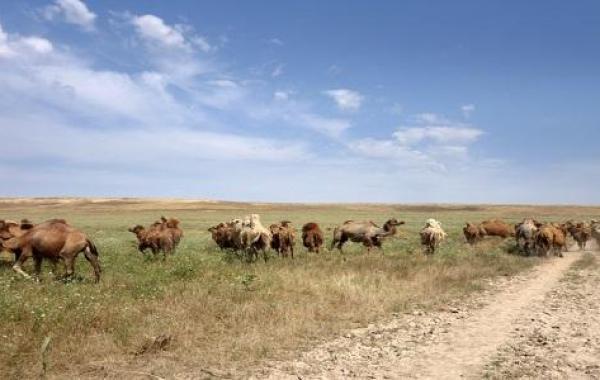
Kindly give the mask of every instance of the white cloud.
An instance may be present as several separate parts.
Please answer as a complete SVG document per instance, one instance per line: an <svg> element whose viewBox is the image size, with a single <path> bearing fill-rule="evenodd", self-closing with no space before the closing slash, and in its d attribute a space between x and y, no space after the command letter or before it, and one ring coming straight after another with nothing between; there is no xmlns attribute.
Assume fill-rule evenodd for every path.
<svg viewBox="0 0 600 380"><path fill-rule="evenodd" d="M213 50L213 48L204 37L198 36L193 36L191 39L194 45L204 52L209 52Z"/></svg>
<svg viewBox="0 0 600 380"><path fill-rule="evenodd" d="M147 14L149 15L135 16L132 18L132 22L140 36L145 39L152 42L158 42L164 45L173 47L186 48L187 46L185 39L180 31L164 23L162 19L156 16Z"/></svg>
<svg viewBox="0 0 600 380"><path fill-rule="evenodd" d="M230 109L244 100L247 94L247 90L242 84L230 79L217 79L206 82L205 86L193 88L191 90L193 99L201 103L202 105L221 110Z"/></svg>
<svg viewBox="0 0 600 380"><path fill-rule="evenodd" d="M411 119L413 119L415 123L421 124L440 125L445 125L450 123L450 121L443 117L439 115L432 113L419 113L421 114L417 114Z"/></svg>
<svg viewBox="0 0 600 380"><path fill-rule="evenodd" d="M278 77L283 74L283 70L284 66L283 64L278 64L273 70L271 74L272 77L274 78Z"/></svg>
<svg viewBox="0 0 600 380"><path fill-rule="evenodd" d="M427 154L417 150L413 150L409 148L398 144L392 140L385 140L369 138L365 138L351 141L346 145L350 150L364 157L379 159L390 159L394 165L408 167L420 167L424 169L444 170L444 165L438 162Z"/></svg>
<svg viewBox="0 0 600 380"><path fill-rule="evenodd" d="M477 141L484 132L467 124L454 122L434 113L422 113L408 118L412 125L399 127L392 135L392 139L382 140L367 138L352 140L348 143L348 148L364 157L377 158L385 158L397 160L404 166L444 171L448 170L449 165L458 165L467 161L469 154L469 146Z"/></svg>
<svg viewBox="0 0 600 380"><path fill-rule="evenodd" d="M392 134L401 145L412 145L426 141L430 141L436 144L469 144L475 141L484 133L479 129L463 127L450 127L448 126L434 127L425 126L427 127L419 127L401 128Z"/></svg>
<svg viewBox="0 0 600 380"><path fill-rule="evenodd" d="M8 118L0 116L0 125L13 125L10 131L6 131L5 135L13 144L3 151L14 159L26 159L48 157L80 165L104 165L117 166L121 164L134 164L139 167L151 167L160 164L155 160L149 160L150 157L160 157L166 166L192 160L218 160L233 161L240 160L263 161L279 161L302 160L309 155L302 143L290 141L284 142L272 139L242 136L232 134L201 131L184 128L172 128L167 131L155 128L104 130L79 128L68 125L56 118L51 118L42 120L37 117ZM24 145L32 149L23 150Z"/></svg>
<svg viewBox="0 0 600 380"><path fill-rule="evenodd" d="M341 110L351 110L349 111L357 110L361 107L364 97L359 93L355 91L347 89L336 89L324 91L324 94L332 98Z"/></svg>
<svg viewBox="0 0 600 380"><path fill-rule="evenodd" d="M270 123L274 123L277 125L284 123L292 127L299 127L306 130L314 131L326 136L335 141L339 140L343 133L351 128L351 122L343 118L335 118L322 115L315 112L311 104L295 98L291 100L291 96L296 94L294 90L286 91L278 90L273 93L271 104L254 104L246 109L248 116L261 122L261 124Z"/></svg>
<svg viewBox="0 0 600 380"><path fill-rule="evenodd" d="M273 96L275 100L284 101L289 99L289 92L283 91L275 91Z"/></svg>
<svg viewBox="0 0 600 380"><path fill-rule="evenodd" d="M93 30L95 21L97 15L88 9L85 3L80 0L56 0L54 4L48 6L41 12L47 20L52 20L58 17L62 17L65 22L77 25L86 30Z"/></svg>
<svg viewBox="0 0 600 380"><path fill-rule="evenodd" d="M237 161L296 161L311 156L303 141L244 135L229 129L208 107L225 107L233 103L245 101L245 89L237 80L219 76L209 80L192 79L185 95L174 96L169 89L177 84L169 72L149 71L134 73L95 69L88 60L82 60L68 52L53 50L50 41L37 37L21 37L5 33L0 24L0 53L0 75L2 91L0 98L0 127L3 131L3 138L12 141L11 156L17 160L56 159L69 165L115 165L126 163L138 168L155 165L156 161L147 158L159 156L172 165L202 160ZM15 106L14 99L19 100Z"/></svg>
<svg viewBox="0 0 600 380"><path fill-rule="evenodd" d="M5 32L0 23L0 58L29 57L30 59L34 59L33 55L42 55L47 54L53 51L53 46L51 42L43 38L35 36L28 36L24 37L17 35L10 35Z"/></svg>
<svg viewBox="0 0 600 380"><path fill-rule="evenodd" d="M193 29L188 25L177 25L171 26L164 22L164 20L157 16L149 14L138 16L131 16L130 22L135 26L136 31L141 38L150 44L156 44L165 47L191 51L197 48L204 52L211 52L213 48L204 37L194 34Z"/></svg>
<svg viewBox="0 0 600 380"><path fill-rule="evenodd" d="M283 46L284 45L283 41L278 38L272 38L268 40L269 43L273 45L279 46Z"/></svg>
<svg viewBox="0 0 600 380"><path fill-rule="evenodd" d="M228 79L218 79L208 82L211 84L221 88L238 88L238 84L232 80Z"/></svg>
<svg viewBox="0 0 600 380"><path fill-rule="evenodd" d="M468 124L459 122L452 121L440 115L433 113L420 113L409 118L409 125L400 127L393 135L400 144L405 145L413 145L422 143L426 143L438 145L467 145L476 141L483 133L483 131Z"/></svg>
<svg viewBox="0 0 600 380"><path fill-rule="evenodd" d="M20 42L24 45L28 47L32 50L38 53L43 54L49 53L53 51L53 45L46 39L38 37L33 36L29 37L22 38Z"/></svg>
<svg viewBox="0 0 600 380"><path fill-rule="evenodd" d="M472 104L461 105L461 111L463 112L463 116L468 119L475 110L475 106Z"/></svg>
<svg viewBox="0 0 600 380"><path fill-rule="evenodd" d="M297 121L316 131L333 138L340 137L343 132L349 129L351 125L349 121L342 119L330 118L319 116L318 115L305 113L296 115Z"/></svg>

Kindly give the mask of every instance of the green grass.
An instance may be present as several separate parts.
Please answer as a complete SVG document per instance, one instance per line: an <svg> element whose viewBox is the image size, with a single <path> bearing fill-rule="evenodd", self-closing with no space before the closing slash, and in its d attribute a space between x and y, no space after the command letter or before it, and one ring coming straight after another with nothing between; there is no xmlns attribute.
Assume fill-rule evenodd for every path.
<svg viewBox="0 0 600 380"><path fill-rule="evenodd" d="M52 336L47 362L50 377L113 376L128 368L151 370L168 377L184 368L206 367L223 369L240 368L266 358L281 357L352 328L415 307L431 307L482 288L482 279L502 275L511 275L538 263L536 259L507 254L510 243L491 239L475 247L464 245L461 228L466 220L478 221L491 217L502 217L511 222L533 214L543 219L562 220L570 213L589 217L598 216L598 209L540 209L475 207L464 209L424 208L380 205L315 206L150 202L144 203L130 202L59 204L49 201L46 205L0 203L1 217L16 219L26 217L34 221L63 217L89 234L99 249L103 273L100 285L93 284L91 267L81 256L75 269L79 280L66 284L53 280L45 265L41 284L18 277L8 265L0 266L0 374L5 378L37 377L41 370L40 347L45 337ZM295 260L274 257L266 263L248 264L220 251L211 240L207 227L251 212L259 213L264 225L288 218L298 229L304 222L317 221L325 230L347 219L370 219L380 223L392 216L406 221L398 236L384 242L385 253L366 254L360 245L348 244L343 255L336 252L309 254L298 244ZM185 235L176 254L165 261L143 256L136 251L134 235L126 231L134 223L149 224L163 214L180 218ZM421 252L417 232L429 216L441 220L450 237L434 257L425 257ZM161 334L172 335L172 342L166 354L133 355L147 340ZM326 231L326 243L330 244L331 232Z"/></svg>

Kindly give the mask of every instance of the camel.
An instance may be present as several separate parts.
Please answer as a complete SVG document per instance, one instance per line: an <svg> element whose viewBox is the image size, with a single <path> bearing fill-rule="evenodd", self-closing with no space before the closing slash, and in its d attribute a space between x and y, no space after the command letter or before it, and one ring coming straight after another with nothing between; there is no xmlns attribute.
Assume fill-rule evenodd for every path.
<svg viewBox="0 0 600 380"><path fill-rule="evenodd" d="M22 270L22 265L29 257L33 257L35 265L35 277L39 278L43 258L55 262L60 259L64 261L66 269L66 278L71 278L74 273L74 262L80 252L84 252L85 257L90 263L94 270L95 282L99 282L101 270L98 258L99 254L95 246L86 234L68 224L63 220L51 220L34 226L21 236L11 238L3 242L3 247L11 251L20 250L21 254L13 266L13 270L27 278L32 277Z"/></svg>
<svg viewBox="0 0 600 380"><path fill-rule="evenodd" d="M383 253L382 243L383 239L396 234L396 227L406 223L393 218L385 222L384 227L379 227L371 221L355 221L349 220L334 229L333 240L331 246L332 251L336 246L343 253L342 246L349 240L353 242L363 243L369 253L373 246L378 247Z"/></svg>

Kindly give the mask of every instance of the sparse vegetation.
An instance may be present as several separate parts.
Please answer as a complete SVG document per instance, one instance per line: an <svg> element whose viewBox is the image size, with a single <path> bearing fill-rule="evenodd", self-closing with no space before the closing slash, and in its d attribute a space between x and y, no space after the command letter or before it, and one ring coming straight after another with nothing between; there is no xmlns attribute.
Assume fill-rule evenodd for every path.
<svg viewBox="0 0 600 380"><path fill-rule="evenodd" d="M71 203L48 199L39 203L0 202L1 217L39 221L54 217L63 217L88 234L98 247L103 273L101 284L94 285L89 267L82 257L76 265L82 280L65 283L54 281L45 263L40 284L16 276L7 264L0 267L0 370L4 378L30 378L41 374L40 347L48 336L53 340L44 354L47 378L110 376L117 377L140 370L166 375L201 367L220 370L240 368L269 357L280 357L351 328L418 306L430 307L480 288L483 279L500 275L512 275L535 264L538 260L505 253L511 244L492 238L471 247L464 243L462 227L466 219L475 221L500 216L512 222L532 214L546 220L598 216L599 209L500 207L447 208L430 206L425 208L381 205L309 206L191 202L83 201ZM337 252L307 253L298 241L294 260L273 257L267 262L247 263L219 250L211 240L206 228L222 221L252 212L259 213L265 223L288 219L298 228L308 221L319 221L329 244L332 232L325 230L347 219L385 220L390 217L402 218L407 224L401 227L397 236L384 243L384 256L375 251L368 256L360 244L348 245L343 255ZM165 262L145 257L137 251L135 237L126 228L135 223L148 224L164 213L178 217L186 234L175 255ZM449 237L432 258L421 253L418 231L429 216L441 220ZM167 349L136 356L149 340L158 336L168 336L170 341ZM31 271L31 262L24 269Z"/></svg>

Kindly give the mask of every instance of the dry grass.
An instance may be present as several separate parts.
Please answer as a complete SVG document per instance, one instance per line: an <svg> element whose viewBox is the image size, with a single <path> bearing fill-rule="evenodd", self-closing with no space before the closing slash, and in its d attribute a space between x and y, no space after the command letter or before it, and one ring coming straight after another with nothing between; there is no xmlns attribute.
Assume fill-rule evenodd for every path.
<svg viewBox="0 0 600 380"><path fill-rule="evenodd" d="M172 378L176 374L201 374L203 369L215 373L235 373L266 358L288 357L298 350L344 331L416 307L430 307L480 288L484 278L514 274L537 263L534 259L505 254L509 244L496 240L485 241L474 248L464 245L461 230L464 221L500 217L513 221L532 215L544 219L588 218L600 215L598 208L449 206L351 205L283 205L156 200L151 202L136 200L62 200L45 199L41 200L0 201L0 217L18 219L25 217L38 221L53 217L63 217L88 232L99 247L104 273L101 285L91 284L91 271L86 261L80 258L77 270L84 280L67 284L53 281L47 273L41 285L16 277L7 265L0 269L0 371L4 378L28 378L40 375L42 359L38 349L46 336L53 337L47 355L48 377L134 377L141 372ZM299 254L295 260L272 259L268 263L246 264L220 252L210 240L207 226L251 212L261 213L264 224L289 218L298 227L306 221L316 221L326 228L347 219L370 219L381 222L392 216L407 220L401 236L385 243L385 254L364 254L359 246L348 247L347 253ZM177 254L166 262L146 259L136 252L133 235L125 230L132 223L149 223L162 214L178 216L182 220L185 237ZM432 259L420 254L417 232L428 217L442 220L450 239ZM172 339L166 351L139 353L153 336L168 334Z"/></svg>

